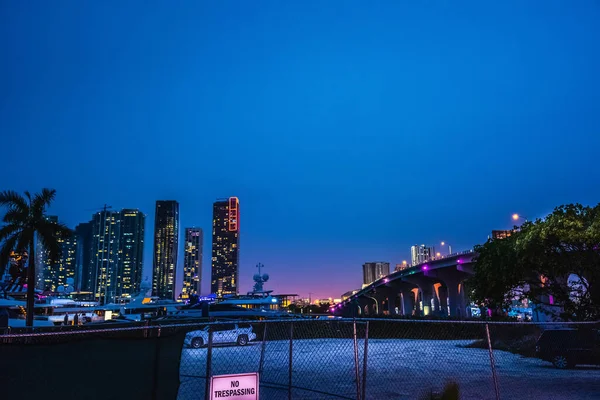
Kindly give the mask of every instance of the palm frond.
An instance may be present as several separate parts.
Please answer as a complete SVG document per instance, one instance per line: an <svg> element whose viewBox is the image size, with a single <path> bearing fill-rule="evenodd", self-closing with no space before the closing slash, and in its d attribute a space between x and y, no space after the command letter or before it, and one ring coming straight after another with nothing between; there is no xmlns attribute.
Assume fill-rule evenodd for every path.
<svg viewBox="0 0 600 400"><path fill-rule="evenodd" d="M6 239L11 235L20 230L21 230L21 227L13 224L8 224L10 225L6 225L1 228L0 229L0 243Z"/></svg>
<svg viewBox="0 0 600 400"><path fill-rule="evenodd" d="M34 218L38 219L42 218L45 211L50 205L54 199L56 195L56 190L54 189L43 188L41 192L34 195L33 199L31 203L31 212Z"/></svg>
<svg viewBox="0 0 600 400"><path fill-rule="evenodd" d="M20 237L20 231L7 237L7 239L3 241L2 245L0 248L0 276L2 276L6 267L10 260L10 255L15 249L18 241Z"/></svg>
<svg viewBox="0 0 600 400"><path fill-rule="evenodd" d="M22 225L27 221L28 217L28 209L22 210L19 208L11 206L5 214L3 218L3 222L7 224L18 225Z"/></svg>
<svg viewBox="0 0 600 400"><path fill-rule="evenodd" d="M55 234L59 237L65 238L73 236L75 233L75 231L64 224L59 222L54 222L55 228Z"/></svg>
<svg viewBox="0 0 600 400"><path fill-rule="evenodd" d="M50 259L55 260L60 257L61 249L58 239L61 237L66 237L71 231L65 226L61 224L43 219L39 223L37 226L37 239L47 252ZM66 236L59 236L64 235Z"/></svg>
<svg viewBox="0 0 600 400"><path fill-rule="evenodd" d="M27 200L26 202L25 198L15 191L9 190L0 192L0 206L8 206L12 208L18 208L16 209L26 210L28 207Z"/></svg>

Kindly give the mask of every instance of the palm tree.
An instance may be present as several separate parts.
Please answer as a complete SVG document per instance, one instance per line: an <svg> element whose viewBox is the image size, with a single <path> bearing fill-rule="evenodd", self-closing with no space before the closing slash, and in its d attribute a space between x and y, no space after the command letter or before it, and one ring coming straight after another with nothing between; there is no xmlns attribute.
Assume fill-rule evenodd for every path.
<svg viewBox="0 0 600 400"><path fill-rule="evenodd" d="M43 188L41 192L32 196L28 191L24 192L25 197L13 191L6 191L0 192L0 206L5 206L7 210L3 218L4 225L0 229L0 277L9 261L12 252L21 253L29 250L27 274L27 302L26 327L33 326L35 283L36 276L35 271L35 241L36 235L39 242L48 253L49 259L54 260L58 259L61 250L58 238L73 234L71 230L62 224L48 220L45 216L46 210L55 198L56 190Z"/></svg>

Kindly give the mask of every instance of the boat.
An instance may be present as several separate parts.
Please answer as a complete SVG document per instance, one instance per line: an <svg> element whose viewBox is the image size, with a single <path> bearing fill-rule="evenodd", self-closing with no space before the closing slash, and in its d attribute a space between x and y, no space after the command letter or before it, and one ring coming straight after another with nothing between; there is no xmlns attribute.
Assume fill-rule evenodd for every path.
<svg viewBox="0 0 600 400"><path fill-rule="evenodd" d="M142 294L131 299L131 301L119 306L119 314L121 318L132 321L140 321L157 317L169 315L178 311L183 304L174 300L162 299L156 296L146 296Z"/></svg>
<svg viewBox="0 0 600 400"><path fill-rule="evenodd" d="M5 308L8 312L9 317L8 320L8 327L12 329L17 328L26 328L26 321L24 311L26 306L26 302L13 299L14 298L0 298L0 308ZM33 327L44 327L55 326L50 322L42 320L38 320L34 318Z"/></svg>
<svg viewBox="0 0 600 400"><path fill-rule="evenodd" d="M231 295L220 298L215 298L214 302L207 300L192 304L185 305L168 313L168 317L181 318L204 318L208 317L215 318L242 319L254 319L290 317L290 314L281 309L281 303L280 299L272 294L273 290L264 290L264 284L269 278L268 274L260 274L260 270L264 265L258 264L259 273L253 276L254 283L253 290L244 295Z"/></svg>

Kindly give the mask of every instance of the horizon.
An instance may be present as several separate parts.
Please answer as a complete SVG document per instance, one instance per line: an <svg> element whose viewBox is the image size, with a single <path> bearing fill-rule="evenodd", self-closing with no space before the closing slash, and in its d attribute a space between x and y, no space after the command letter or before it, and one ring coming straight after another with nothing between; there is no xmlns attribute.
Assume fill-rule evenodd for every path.
<svg viewBox="0 0 600 400"><path fill-rule="evenodd" d="M132 3L117 7L102 3L63 4L7 2L0 4L1 51L10 62L1 64L0 127L5 143L2 189L37 192L44 187L57 189L57 200L48 212L72 228L108 203L115 210L134 207L146 215L143 278L151 274L155 201L172 198L180 203L180 231L193 226L203 229L202 295L209 293L212 204L218 198L237 196L240 200L240 293L250 291L256 263L262 263L271 277L265 288L312 298L335 298L362 285L362 263L379 260L395 265L410 258L410 245L448 243L456 253L484 242L492 230L513 228L512 213L541 218L563 203L597 204L600 198L598 151L600 147L600 55L596 50L600 29L600 6L588 0L569 5L540 2L489 4L470 2L462 5L377 3L266 3L183 3L176 8L159 2L145 9ZM181 288L183 256L180 244L176 288Z"/></svg>

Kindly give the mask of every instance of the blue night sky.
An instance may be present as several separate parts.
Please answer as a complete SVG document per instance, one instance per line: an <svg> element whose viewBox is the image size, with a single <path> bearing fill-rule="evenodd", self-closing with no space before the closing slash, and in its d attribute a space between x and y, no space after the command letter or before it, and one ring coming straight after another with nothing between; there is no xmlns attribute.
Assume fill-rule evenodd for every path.
<svg viewBox="0 0 600 400"><path fill-rule="evenodd" d="M155 200L174 199L180 201L181 227L196 226L205 229L203 292L209 291L212 202L218 197L239 196L241 204L241 290L250 290L255 263L262 262L272 277L268 288L312 297L335 297L361 285L361 263L378 259L396 264L408 258L411 244L449 242L456 252L485 241L491 230L509 228L513 211L534 218L563 203L596 204L600 199L600 51L600 3L593 1L422 2L294 1L191 1L187 2L0 1L0 132L4 149L0 188L37 191L43 187L56 188L59 196L50 211L71 227L90 218L93 210L106 203L116 208L138 208L147 214L144 275L150 275Z"/></svg>

